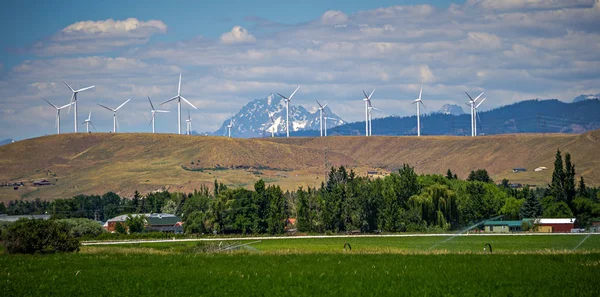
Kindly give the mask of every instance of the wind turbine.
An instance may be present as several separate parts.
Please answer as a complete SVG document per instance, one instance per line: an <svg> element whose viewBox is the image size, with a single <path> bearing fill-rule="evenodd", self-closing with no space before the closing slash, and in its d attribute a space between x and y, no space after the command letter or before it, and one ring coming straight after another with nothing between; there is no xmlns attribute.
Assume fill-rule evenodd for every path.
<svg viewBox="0 0 600 297"><path fill-rule="evenodd" d="M188 110L188 119L186 119L186 133L187 135L191 135L192 123L192 119L190 115L189 108Z"/></svg>
<svg viewBox="0 0 600 297"><path fill-rule="evenodd" d="M324 109L327 105L329 103L324 103L326 104L322 105L317 101L315 102L317 102L319 106L320 118L320 136L323 137L323 113Z"/></svg>
<svg viewBox="0 0 600 297"><path fill-rule="evenodd" d="M268 113L269 117L271 121L271 134L272 136L270 137L274 137L275 125L274 126L275 122L275 119L273 118L274 112L273 114L269 112Z"/></svg>
<svg viewBox="0 0 600 297"><path fill-rule="evenodd" d="M325 133L324 135L327 136L327 120L334 120L338 121L337 120L336 118L327 117L325 116L324 118L325 122L324 120L325 130L324 129Z"/></svg>
<svg viewBox="0 0 600 297"><path fill-rule="evenodd" d="M474 116L475 120L474 125L474 135L477 136L477 120L478 116L477 113L477 109L486 99L487 98L483 98L474 108Z"/></svg>
<svg viewBox="0 0 600 297"><path fill-rule="evenodd" d="M474 124L475 118L474 120L475 113L474 109L475 107L475 103L483 94L483 92L480 94L474 99L465 91L466 95L468 96L470 100L470 101L466 104L470 106L471 114L471 136L474 137L475 135L475 122Z"/></svg>
<svg viewBox="0 0 600 297"><path fill-rule="evenodd" d="M228 131L228 137L231 138L231 129L234 125L232 119L233 121L233 116L232 118L231 116L229 125L227 125Z"/></svg>
<svg viewBox="0 0 600 297"><path fill-rule="evenodd" d="M108 107L101 104L97 104L100 106L108 110L113 112L113 133L116 133L117 131L118 122L117 119L116 114L118 110L131 100L132 99L127 99L127 100L115 109L112 109Z"/></svg>
<svg viewBox="0 0 600 297"><path fill-rule="evenodd" d="M72 103L59 107L56 106L48 101L49 100L44 99L48 104L55 108L57 112L56 117L57 134L60 134L60 110L63 109L72 105Z"/></svg>
<svg viewBox="0 0 600 297"><path fill-rule="evenodd" d="M294 95L298 90L300 86L298 86L295 90L289 97L289 98L280 94L281 93L277 93L280 97L284 99L286 103L286 137L289 137L289 103Z"/></svg>
<svg viewBox="0 0 600 297"><path fill-rule="evenodd" d="M185 101L188 104L195 109L197 109L195 106L186 99L180 95L181 87L181 73L179 77L178 91L177 95L170 99L160 104L161 105L165 104L169 102L177 99L178 107L178 134L181 134L181 100Z"/></svg>
<svg viewBox="0 0 600 297"><path fill-rule="evenodd" d="M78 127L77 104L77 95L78 93L95 87L96 86L91 86L76 90L75 90L64 81L64 79L61 79L65 84L72 92L73 94L71 98L71 102L74 106L74 117L75 133L79 132L78 131ZM69 111L70 113L70 109L69 107Z"/></svg>
<svg viewBox="0 0 600 297"><path fill-rule="evenodd" d="M420 94L419 92L419 97L412 102L412 104L417 104L417 128L418 136L420 136L420 107L422 104L425 109L425 106L423 102L422 101L422 84L421 82Z"/></svg>
<svg viewBox="0 0 600 297"><path fill-rule="evenodd" d="M93 128L97 131L97 130L93 124L91 120L91 112L90 110L88 118L81 124L86 124L86 132L89 133L89 125L91 124Z"/></svg>
<svg viewBox="0 0 600 297"><path fill-rule="evenodd" d="M147 94L147 97L151 106L152 110L151 111L151 119L152 129L152 133L155 133L155 115L157 112L162 113L167 113L170 111L160 110L156 110L153 105L149 96Z"/></svg>
<svg viewBox="0 0 600 297"><path fill-rule="evenodd" d="M365 98L362 99L365 101L365 114L366 130L365 135L368 136L369 136L369 113L368 108L371 104L370 100L375 90L374 88L373 90L368 96L364 90L363 91Z"/></svg>
<svg viewBox="0 0 600 297"><path fill-rule="evenodd" d="M374 110L379 111L379 109L374 107L372 105L368 107L369 123L369 136L373 135L372 134L372 111Z"/></svg>

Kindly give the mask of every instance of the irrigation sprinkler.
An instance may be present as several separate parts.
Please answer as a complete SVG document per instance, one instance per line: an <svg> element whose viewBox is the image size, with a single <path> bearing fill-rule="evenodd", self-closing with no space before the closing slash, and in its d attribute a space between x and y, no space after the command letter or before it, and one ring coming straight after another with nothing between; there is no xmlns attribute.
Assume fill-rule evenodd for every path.
<svg viewBox="0 0 600 297"><path fill-rule="evenodd" d="M352 249L351 245L349 243L345 243L343 249L343 251L351 251Z"/></svg>
<svg viewBox="0 0 600 297"><path fill-rule="evenodd" d="M256 241L247 243L234 242L230 244L226 243L223 245L224 242L220 242L219 245L219 252L224 251L239 249L243 247L246 248L251 248L257 251L259 251L257 249L250 247L250 245L255 243L259 243L262 241L258 240L260 241Z"/></svg>
<svg viewBox="0 0 600 297"><path fill-rule="evenodd" d="M485 243L484 246L483 251L484 253L488 253L488 251L491 255L492 251L492 247L490 243ZM488 248L490 249L487 249Z"/></svg>

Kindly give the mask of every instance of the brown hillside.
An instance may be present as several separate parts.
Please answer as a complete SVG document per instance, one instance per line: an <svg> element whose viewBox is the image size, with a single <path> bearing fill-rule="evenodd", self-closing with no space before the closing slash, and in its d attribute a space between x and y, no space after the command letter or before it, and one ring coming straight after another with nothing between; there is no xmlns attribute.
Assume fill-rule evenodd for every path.
<svg viewBox="0 0 600 297"><path fill-rule="evenodd" d="M68 134L47 136L18 142L0 147L0 183L12 181L31 181L44 178L52 182L53 186L37 187L27 186L16 191L9 187L0 188L0 201L24 198L63 198L82 193L99 194L111 190L127 196L137 189L144 193L164 187L189 192L201 184L211 184L215 178L229 185L250 187L260 178L287 189L321 184L325 164L349 166L361 174L372 168L380 168L389 171L394 170L404 163L412 164L419 173L445 173L448 168L463 178L473 169L486 168L495 180L506 178L514 182L544 185L550 181L556 149L571 153L578 173L584 175L588 184L600 186L600 130L578 135L554 134L547 135L531 134L472 137L337 137L315 138L235 139L220 137L194 137L164 134ZM213 170L195 171L183 170L183 166L189 169L226 168L228 170ZM525 167L529 171L522 173L512 173L513 167ZM549 169L541 172L532 172L539 165Z"/></svg>

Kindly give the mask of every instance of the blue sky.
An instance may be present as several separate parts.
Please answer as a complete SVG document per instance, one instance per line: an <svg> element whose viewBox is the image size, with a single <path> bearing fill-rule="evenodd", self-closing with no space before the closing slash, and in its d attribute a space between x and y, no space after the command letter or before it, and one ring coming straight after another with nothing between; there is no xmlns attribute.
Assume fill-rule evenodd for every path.
<svg viewBox="0 0 600 297"><path fill-rule="evenodd" d="M373 100L384 112L380 116L414 114L410 101L417 95L419 83L424 82L424 101L432 111L447 103L464 104L463 91L485 91L488 98L482 109L488 109L530 98L556 98L567 101L580 94L600 93L600 5L597 0L538 0L394 1L11 1L4 1L0 16L0 128L0 138L25 138L54 133L54 112L41 98L61 104L68 102L70 95L60 78L77 87L95 84L96 88L81 95L80 116L92 111L95 124L101 132L112 128L110 115L99 109L96 103L116 106L128 98L132 99L119 116L123 131L147 131L149 115L145 94L160 102L175 95L178 73L183 73L183 94L199 108L194 129L200 131L216 131L227 117L253 98L261 98L272 92L289 92L301 84L296 103L311 109L315 99L328 101L333 111L349 121L361 120L361 89L378 88ZM175 132L175 115L171 113L156 123L160 132ZM72 117L63 115L63 131L72 132Z"/></svg>

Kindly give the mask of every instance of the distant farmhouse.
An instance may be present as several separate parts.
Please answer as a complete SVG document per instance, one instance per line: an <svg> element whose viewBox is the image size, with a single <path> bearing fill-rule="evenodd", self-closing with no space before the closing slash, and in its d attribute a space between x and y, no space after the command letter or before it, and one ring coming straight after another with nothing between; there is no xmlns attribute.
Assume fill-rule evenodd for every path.
<svg viewBox="0 0 600 297"><path fill-rule="evenodd" d="M104 229L109 232L115 232L117 223L121 223L126 225L126 221L128 216L136 217L139 216L145 216L146 223L144 228L149 231L157 232L176 233L183 233L183 223L181 218L177 216L171 214L161 213L150 213L148 214L128 214L122 215L109 219L103 226Z"/></svg>
<svg viewBox="0 0 600 297"><path fill-rule="evenodd" d="M575 232L575 218L540 218L538 219L528 219L509 221L494 221L490 220L484 222L484 232L489 233L499 233L522 232L524 224L530 227L536 227L536 232L545 233L568 233Z"/></svg>

